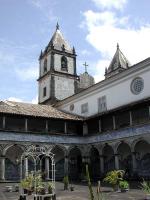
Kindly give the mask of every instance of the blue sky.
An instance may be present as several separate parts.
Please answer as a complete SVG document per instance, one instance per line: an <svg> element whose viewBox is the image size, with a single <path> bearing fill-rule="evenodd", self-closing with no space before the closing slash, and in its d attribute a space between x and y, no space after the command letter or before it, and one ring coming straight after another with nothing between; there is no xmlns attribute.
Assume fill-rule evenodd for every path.
<svg viewBox="0 0 150 200"><path fill-rule="evenodd" d="M59 22L62 33L72 46L75 46L77 54L77 66L79 74L83 72L84 68L82 64L86 61L89 65L88 72L94 76L97 82L103 79L104 69L109 66L109 64L115 52L117 42L118 42L122 51L131 63L134 64L150 56L150 0L66 0L0 0L0 56L0 73L1 77L0 82L0 99L19 100L29 102L36 102L37 96L37 84L36 80L38 77L38 57L41 51L48 43L55 29L57 21Z"/></svg>

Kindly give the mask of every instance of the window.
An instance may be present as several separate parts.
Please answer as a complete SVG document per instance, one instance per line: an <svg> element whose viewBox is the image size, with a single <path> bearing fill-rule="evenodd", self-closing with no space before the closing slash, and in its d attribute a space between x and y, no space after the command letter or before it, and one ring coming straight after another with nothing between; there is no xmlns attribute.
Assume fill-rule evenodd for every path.
<svg viewBox="0 0 150 200"><path fill-rule="evenodd" d="M144 88L144 80L140 77L138 77L134 79L131 83L131 92L136 95L137 95L142 92L142 91Z"/></svg>
<svg viewBox="0 0 150 200"><path fill-rule="evenodd" d="M61 61L61 68L62 70L67 71L68 69L67 62L67 58L64 56L62 56Z"/></svg>
<svg viewBox="0 0 150 200"><path fill-rule="evenodd" d="M86 104L82 104L81 107L81 113L87 113L88 111L88 103L84 103Z"/></svg>
<svg viewBox="0 0 150 200"><path fill-rule="evenodd" d="M48 72L47 71L47 59L45 59L44 62L44 73Z"/></svg>
<svg viewBox="0 0 150 200"><path fill-rule="evenodd" d="M47 96L46 95L46 87L44 87L43 90L43 97Z"/></svg>
<svg viewBox="0 0 150 200"><path fill-rule="evenodd" d="M98 112L103 112L107 110L106 96L103 96L99 98L98 101Z"/></svg>

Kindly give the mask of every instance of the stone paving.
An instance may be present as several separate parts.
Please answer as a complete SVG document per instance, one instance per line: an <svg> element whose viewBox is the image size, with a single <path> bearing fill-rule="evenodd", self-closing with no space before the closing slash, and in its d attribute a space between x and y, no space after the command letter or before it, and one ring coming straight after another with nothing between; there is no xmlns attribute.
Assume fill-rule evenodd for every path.
<svg viewBox="0 0 150 200"><path fill-rule="evenodd" d="M89 198L89 194L88 187L83 185L78 184L74 185L75 189L74 191L64 191L63 188L63 184L61 183L56 183L57 192L56 190L57 198L57 200L88 200ZM104 200L143 200L145 199L145 195L143 193L140 189L131 189L126 193L124 193L112 192L111 188L107 187L102 187L102 191L103 191L105 197ZM0 183L0 200L18 200L19 193L15 192L7 192L5 191L5 187L9 185L16 185L12 183ZM95 192L96 191L96 187L94 187Z"/></svg>

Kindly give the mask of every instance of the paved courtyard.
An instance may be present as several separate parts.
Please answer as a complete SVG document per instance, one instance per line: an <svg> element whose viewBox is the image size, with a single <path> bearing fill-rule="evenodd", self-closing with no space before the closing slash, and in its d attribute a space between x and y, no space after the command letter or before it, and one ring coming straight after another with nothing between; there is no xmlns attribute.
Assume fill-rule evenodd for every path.
<svg viewBox="0 0 150 200"><path fill-rule="evenodd" d="M73 186L75 186L75 190L73 192L69 191L64 191L63 188L63 184L57 182L56 185L57 189L56 194L57 192L57 200L86 200L90 199L88 198L89 196L88 187L83 185L77 184ZM142 191L138 189L132 189L126 193L122 193L112 192L111 188L107 187L102 187L102 191L104 192L105 200L142 200L146 199L143 197L145 197ZM9 185L16 185L13 183L0 183L0 200L17 200L18 198L19 193L15 192L7 192L5 191L5 187ZM96 187L94 187L95 192L96 191Z"/></svg>

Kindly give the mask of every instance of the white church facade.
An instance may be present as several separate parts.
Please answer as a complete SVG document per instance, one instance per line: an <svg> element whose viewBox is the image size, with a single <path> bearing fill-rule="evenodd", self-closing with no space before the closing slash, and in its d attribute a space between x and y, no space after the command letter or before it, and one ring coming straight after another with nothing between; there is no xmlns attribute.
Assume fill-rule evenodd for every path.
<svg viewBox="0 0 150 200"><path fill-rule="evenodd" d="M43 146L51 151L55 154L56 174L57 180L62 179L64 175L68 175L72 180L76 179L83 180L85 171L85 164L89 163L91 176L94 180L102 178L108 171L115 169L124 169L128 179L137 179L140 177L150 178L150 92L149 88L150 82L150 57L132 66L121 51L118 44L114 57L105 72L105 79L95 84L93 77L89 75L87 71L79 76L77 75L76 56L75 48L70 46L63 36L57 23L56 29L49 43L41 53L39 59L39 76L38 80L39 96L39 104L33 104L5 101L0 101L0 181L19 179L20 167L20 157L22 153L33 144L39 146ZM52 164L43 159L41 170L43 173L43 178L49 179L48 166ZM27 175L32 169L33 165L31 160L24 161L24 168Z"/></svg>

